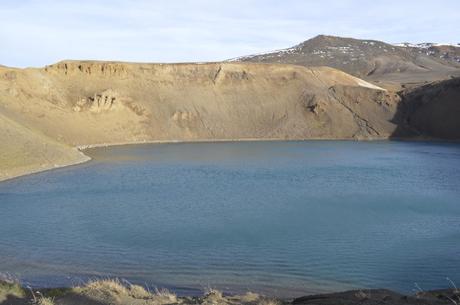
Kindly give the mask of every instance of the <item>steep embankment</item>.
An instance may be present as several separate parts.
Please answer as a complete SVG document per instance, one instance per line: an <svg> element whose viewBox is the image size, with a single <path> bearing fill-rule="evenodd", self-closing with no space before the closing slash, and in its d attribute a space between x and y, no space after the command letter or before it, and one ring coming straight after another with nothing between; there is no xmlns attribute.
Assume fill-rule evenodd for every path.
<svg viewBox="0 0 460 305"><path fill-rule="evenodd" d="M20 69L0 68L0 113L23 129L35 132L26 142L46 143L41 137L71 146L80 146L104 143L132 143L148 141L170 141L213 140L338 138L353 139L388 138L398 126L391 121L397 109L398 97L369 83L340 71L329 68L307 68L298 66L242 63L176 64L134 64L111 62L66 61L40 69ZM16 142L6 138L2 130L5 147L30 154L49 155L50 144L44 148L29 148L22 141ZM53 156L35 167L48 167L56 162ZM2 165L3 170L17 167L8 162Z"/></svg>
<svg viewBox="0 0 460 305"><path fill-rule="evenodd" d="M402 97L402 101L399 107L398 116L399 126L395 133L396 136L405 137L413 136L430 137L438 139L456 140L460 139L460 77L454 79L436 82L413 89L407 90L401 93Z"/></svg>

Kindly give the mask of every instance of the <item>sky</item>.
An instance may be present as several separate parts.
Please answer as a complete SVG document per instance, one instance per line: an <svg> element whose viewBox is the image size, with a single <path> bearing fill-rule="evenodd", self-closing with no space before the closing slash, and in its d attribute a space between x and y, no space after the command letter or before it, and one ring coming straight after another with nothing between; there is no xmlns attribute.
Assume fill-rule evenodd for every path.
<svg viewBox="0 0 460 305"><path fill-rule="evenodd" d="M460 43L460 0L415 1L393 0L384 1L354 0L275 0L181 0L74 0L0 0L0 64L17 67L38 67L68 59L112 60L140 62L188 62L217 61L255 53L290 47L320 34L380 40L392 43L401 42L427 42Z"/></svg>

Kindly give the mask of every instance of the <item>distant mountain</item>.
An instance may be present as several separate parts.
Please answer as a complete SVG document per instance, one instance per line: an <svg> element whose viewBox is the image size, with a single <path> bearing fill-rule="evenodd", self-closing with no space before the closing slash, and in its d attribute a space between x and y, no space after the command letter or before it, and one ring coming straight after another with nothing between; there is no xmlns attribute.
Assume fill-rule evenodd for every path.
<svg viewBox="0 0 460 305"><path fill-rule="evenodd" d="M438 59L449 62L455 66L458 66L460 63L460 44L453 44L431 43L421 43L417 44L405 43L401 43L399 44L395 44L395 46L407 48L409 50L414 53L422 54Z"/></svg>
<svg viewBox="0 0 460 305"><path fill-rule="evenodd" d="M404 44L394 45L374 40L363 40L330 36L320 35L290 48L271 52L240 57L230 61L277 63L292 64L306 66L327 66L342 70L355 76L376 82L399 85L416 84L445 79L460 75L460 46L448 45L424 44L418 45Z"/></svg>

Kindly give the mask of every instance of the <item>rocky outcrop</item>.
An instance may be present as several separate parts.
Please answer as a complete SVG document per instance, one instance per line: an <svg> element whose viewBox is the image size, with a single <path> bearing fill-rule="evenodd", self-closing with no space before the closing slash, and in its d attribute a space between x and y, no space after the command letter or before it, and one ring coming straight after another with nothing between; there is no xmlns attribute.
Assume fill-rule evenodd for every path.
<svg viewBox="0 0 460 305"><path fill-rule="evenodd" d="M112 111L121 108L123 105L121 99L116 91L109 89L102 92L94 94L93 96L79 99L75 104L72 109L76 112L84 111L86 110L94 113L98 113L106 111Z"/></svg>
<svg viewBox="0 0 460 305"><path fill-rule="evenodd" d="M128 76L126 68L126 64L114 62L107 62L85 61L64 61L53 65L46 66L44 70L49 73L63 74L65 75L84 74L89 76L92 75L111 77L116 76L118 77L123 76Z"/></svg>

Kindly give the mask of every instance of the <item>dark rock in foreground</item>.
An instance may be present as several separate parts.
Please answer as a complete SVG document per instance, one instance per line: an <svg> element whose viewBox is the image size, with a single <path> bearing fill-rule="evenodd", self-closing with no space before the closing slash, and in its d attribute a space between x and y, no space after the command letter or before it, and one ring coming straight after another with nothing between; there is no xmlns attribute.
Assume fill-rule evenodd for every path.
<svg viewBox="0 0 460 305"><path fill-rule="evenodd" d="M460 301L460 291L452 290L443 290L420 292L412 296L403 295L389 290L381 289L374 289L370 290L358 290L335 293L306 296L295 299L292 302L293 305L302 305L306 304L311 305L339 305L344 304L377 305L386 304L390 305L411 304L423 305L446 304L458 304Z"/></svg>

